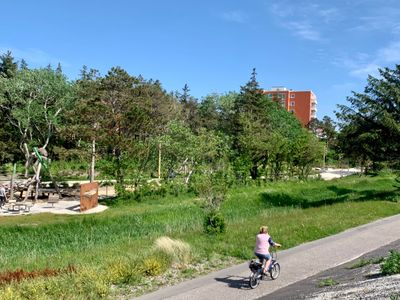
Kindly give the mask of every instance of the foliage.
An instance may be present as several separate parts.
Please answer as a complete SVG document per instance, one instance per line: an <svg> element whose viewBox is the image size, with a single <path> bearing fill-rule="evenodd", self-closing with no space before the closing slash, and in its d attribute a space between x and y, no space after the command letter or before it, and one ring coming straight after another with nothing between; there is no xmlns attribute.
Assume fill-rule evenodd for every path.
<svg viewBox="0 0 400 300"><path fill-rule="evenodd" d="M143 262L142 269L143 273L148 276L155 276L160 275L164 270L165 272L165 264L162 262L160 257L158 256L153 256L146 258Z"/></svg>
<svg viewBox="0 0 400 300"><path fill-rule="evenodd" d="M14 58L12 55L11 51L7 51L6 53L0 56L1 63L0 64L0 77L9 78L11 78L15 76L17 71L18 65L14 60Z"/></svg>
<svg viewBox="0 0 400 300"><path fill-rule="evenodd" d="M223 216L219 211L215 210L211 210L206 214L204 222L204 229L205 233L210 234L217 234L224 233L226 230L226 222Z"/></svg>
<svg viewBox="0 0 400 300"><path fill-rule="evenodd" d="M387 257L384 261L381 266L381 271L383 275L390 275L399 274L400 272L400 252L395 250L391 250L390 253L389 257Z"/></svg>
<svg viewBox="0 0 400 300"><path fill-rule="evenodd" d="M364 165L370 160L373 164L385 161L395 164L399 164L400 130L400 113L398 108L400 96L400 65L396 65L394 69L385 68L379 70L380 74L380 79L369 75L367 85L363 93L353 92L352 96L348 97L349 106L339 105L338 118L342 121L341 125L341 132L339 135L339 147L343 153L354 160L359 161Z"/></svg>
<svg viewBox="0 0 400 300"><path fill-rule="evenodd" d="M27 169L31 151L31 147L36 146L47 147L54 133L60 125L60 115L71 106L72 92L71 85L63 74L48 68L44 69L22 69L17 71L15 75L10 78L4 78L0 77L0 105L1 111L5 118L15 130L15 142L17 142L20 150L25 157L26 170L24 175L27 175Z"/></svg>
<svg viewBox="0 0 400 300"><path fill-rule="evenodd" d="M0 124L0 161L5 162L25 158L27 166L32 146L48 147L52 160L59 160L87 162L86 171L92 181L96 175L101 178L116 179L122 190L131 185L138 198L152 189L147 186L147 181L157 173L171 185L176 184L175 191L181 190L181 181L190 189L190 182L195 173L209 166L214 157L224 155L226 169L235 169L237 182L248 182L248 175L254 180L259 180L261 175L274 180L307 173L316 160L302 160L308 166L296 167L290 157L296 151L297 139L301 135L300 124L293 116L265 97L257 81L255 68L249 81L241 89L240 93L231 92L223 95L213 94L205 96L200 103L191 95L187 83L180 93L166 93L159 81L131 75L120 67L112 67L104 77L96 70L83 67L80 78L73 82L68 82L63 74L60 64L55 71L50 66L43 69L29 69L24 61L19 66L14 62L11 52L2 56L3 75L0 79L0 109L7 122ZM316 147L309 145L312 141L308 140L309 152ZM66 171L58 174L70 174L75 173Z"/></svg>

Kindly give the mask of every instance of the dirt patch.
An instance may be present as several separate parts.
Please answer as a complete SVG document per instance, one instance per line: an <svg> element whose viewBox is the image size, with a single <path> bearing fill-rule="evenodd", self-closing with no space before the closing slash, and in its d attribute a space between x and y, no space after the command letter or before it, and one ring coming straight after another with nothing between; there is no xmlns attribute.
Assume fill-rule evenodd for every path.
<svg viewBox="0 0 400 300"><path fill-rule="evenodd" d="M311 299L389 299L400 299L400 275L386 276L382 276L380 272L380 264L381 258L389 256L389 251L395 249L400 251L400 240L390 244L364 255L357 259L322 272L306 279L293 284L260 298L264 300Z"/></svg>

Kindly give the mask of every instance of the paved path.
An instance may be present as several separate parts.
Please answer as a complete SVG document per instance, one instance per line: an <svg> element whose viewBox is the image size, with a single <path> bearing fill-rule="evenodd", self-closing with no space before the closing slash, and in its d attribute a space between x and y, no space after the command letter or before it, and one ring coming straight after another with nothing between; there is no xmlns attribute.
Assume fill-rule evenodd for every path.
<svg viewBox="0 0 400 300"><path fill-rule="evenodd" d="M276 281L268 280L262 281L259 287L253 290L248 288L248 280L249 272L247 263L242 264L182 283L176 286L168 287L138 298L142 300L151 299L189 299L193 300L222 299L226 300L241 299L256 299L293 283L309 277L320 272L356 258L380 247L400 239L400 214L345 231L339 234L308 243L286 250L280 251L278 259L281 266L281 275Z"/></svg>
<svg viewBox="0 0 400 300"><path fill-rule="evenodd" d="M361 170L357 168L340 169L330 168L326 168L325 170L321 170L320 173L321 178L325 180L330 180L354 174L362 172L361 171Z"/></svg>

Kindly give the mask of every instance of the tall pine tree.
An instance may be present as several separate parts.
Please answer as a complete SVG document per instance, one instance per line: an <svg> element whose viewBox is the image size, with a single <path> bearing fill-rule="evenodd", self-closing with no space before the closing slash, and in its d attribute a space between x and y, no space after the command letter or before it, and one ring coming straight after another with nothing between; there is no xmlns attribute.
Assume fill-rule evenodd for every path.
<svg viewBox="0 0 400 300"><path fill-rule="evenodd" d="M1 62L0 63L0 76L7 78L11 78L15 76L18 68L18 64L14 61L14 57L12 55L11 51L7 51L6 54L1 55L0 58Z"/></svg>

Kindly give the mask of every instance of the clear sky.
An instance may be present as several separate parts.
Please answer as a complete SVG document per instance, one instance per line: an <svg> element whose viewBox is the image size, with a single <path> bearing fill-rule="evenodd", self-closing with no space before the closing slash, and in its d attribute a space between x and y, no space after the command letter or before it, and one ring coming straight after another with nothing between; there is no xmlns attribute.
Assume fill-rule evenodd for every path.
<svg viewBox="0 0 400 300"><path fill-rule="evenodd" d="M185 83L189 85L191 94L200 99L210 93L236 91L249 80L252 68L256 67L261 88L267 89L278 85L297 90L313 90L318 99L318 118L328 115L333 118L337 103L345 103L352 90L362 92L366 84L367 74L377 75L377 67L392 67L400 62L400 0L394 0L312 0L308 1L296 0L155 0L151 1L125 0L68 0L14 0L1 2L0 27L0 53L10 50L19 61L23 57L31 67L45 66L50 63L55 66L60 62L66 75L72 80L77 78L83 65L97 69L104 75L112 66L120 66L136 77L139 73L147 79L158 79L167 91L181 90Z"/></svg>

